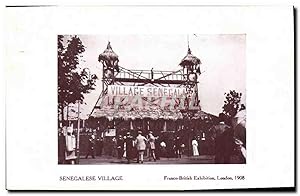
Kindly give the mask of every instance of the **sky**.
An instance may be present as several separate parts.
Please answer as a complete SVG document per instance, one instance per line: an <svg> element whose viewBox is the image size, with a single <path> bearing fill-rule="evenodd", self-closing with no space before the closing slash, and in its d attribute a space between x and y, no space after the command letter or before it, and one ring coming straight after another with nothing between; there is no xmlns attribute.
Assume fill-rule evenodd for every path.
<svg viewBox="0 0 300 196"><path fill-rule="evenodd" d="M109 40L114 51L119 57L119 65L128 69L142 69L149 70L152 68L156 70L175 71L180 69L179 63L187 53L188 42L193 55L197 56L201 61L201 71L202 73L198 79L199 97L202 110L214 115L218 115L222 110L225 98L224 93L230 90L235 90L242 93L242 103L246 104L246 35L242 34L217 34L211 35L192 34L188 35L78 35L86 49L81 58L80 66L89 68L92 74L96 74L99 79L96 84L96 89L89 94L85 94L85 103L81 107L81 116L86 118L93 108L102 90L102 83L101 79L102 73L102 66L98 61L98 57L106 48Z"/></svg>

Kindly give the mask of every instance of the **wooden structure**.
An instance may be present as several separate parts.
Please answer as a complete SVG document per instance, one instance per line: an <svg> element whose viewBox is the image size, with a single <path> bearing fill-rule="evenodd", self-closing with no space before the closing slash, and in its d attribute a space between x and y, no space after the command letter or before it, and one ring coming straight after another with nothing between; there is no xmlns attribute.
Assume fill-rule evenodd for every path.
<svg viewBox="0 0 300 196"><path fill-rule="evenodd" d="M131 70L119 65L119 60L118 56L113 50L109 41L107 47L99 56L98 61L103 65L102 84L102 91L89 117L89 122L92 127L101 131L110 128L116 128L119 134L123 134L126 130L140 128L146 131L151 130L159 134L159 132L175 132L186 128L184 122L187 118L190 120L200 120L195 127L197 130L203 121L212 120L213 116L201 111L199 98L198 97L198 79L201 73L200 68L201 63L200 59L193 55L189 46L187 53L177 67L180 68L174 71L151 70ZM133 108L131 111L123 111L110 106L102 106L100 102L108 96L108 87L111 85L134 86L151 86L160 87L185 88L187 93L186 100L189 103L193 103L193 112L189 108L189 104L186 104L185 109L169 111L164 108L161 108L152 100L143 99L143 101L148 102L148 109Z"/></svg>

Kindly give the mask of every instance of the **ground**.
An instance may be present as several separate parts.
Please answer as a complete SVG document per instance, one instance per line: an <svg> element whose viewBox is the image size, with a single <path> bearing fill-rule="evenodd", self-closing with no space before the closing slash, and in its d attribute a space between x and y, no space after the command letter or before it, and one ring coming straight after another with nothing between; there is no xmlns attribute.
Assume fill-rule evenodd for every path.
<svg viewBox="0 0 300 196"><path fill-rule="evenodd" d="M190 157L184 156L181 158L161 158L155 162L147 157L144 159L144 163L142 164L209 164L214 163L214 158L213 156L201 155L203 156ZM80 158L79 164L91 164L95 165L100 164L127 164L127 160L124 158L120 159L114 158L116 157L104 156L96 156L94 159L90 157L86 159L84 158L86 157L82 156ZM130 164L137 164L136 159L132 161L131 160Z"/></svg>

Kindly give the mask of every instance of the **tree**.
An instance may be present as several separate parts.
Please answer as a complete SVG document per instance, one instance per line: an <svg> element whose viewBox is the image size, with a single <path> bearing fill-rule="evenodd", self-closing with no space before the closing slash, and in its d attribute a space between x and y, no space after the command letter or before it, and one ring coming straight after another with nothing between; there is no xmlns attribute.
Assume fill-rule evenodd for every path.
<svg viewBox="0 0 300 196"><path fill-rule="evenodd" d="M64 40L64 36L60 35L58 35L57 46L58 44L58 55L57 53L58 61L58 112L61 113L62 117L62 121L63 120L64 114L64 108L67 103L65 99L63 98L67 95L68 91L67 88L68 84L68 80L66 76L67 71L68 69L65 64L64 59L64 53L66 49L64 46L63 42Z"/></svg>
<svg viewBox="0 0 300 196"><path fill-rule="evenodd" d="M84 94L88 93L92 90L94 90L95 82L98 78L95 74L91 74L85 70L88 68L80 70L79 66L81 54L86 50L82 42L78 36L73 36L67 41L64 36L60 35L58 37L58 110L61 111L62 116L64 116L63 112L65 107L72 103L76 103L77 101L82 102L84 98ZM62 118L63 122L65 120Z"/></svg>
<svg viewBox="0 0 300 196"><path fill-rule="evenodd" d="M229 93L225 93L225 99L224 104L222 108L223 108L222 114L224 114L225 121L230 122L231 122L232 118L234 118L238 111L245 109L245 105L240 103L241 101L242 93L239 93L234 90L230 90L230 92Z"/></svg>

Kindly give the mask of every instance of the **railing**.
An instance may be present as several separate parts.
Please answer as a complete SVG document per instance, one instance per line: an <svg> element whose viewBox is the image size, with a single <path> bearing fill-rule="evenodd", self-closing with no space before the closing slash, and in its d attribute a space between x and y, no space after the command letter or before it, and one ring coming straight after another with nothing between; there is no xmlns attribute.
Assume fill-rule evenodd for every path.
<svg viewBox="0 0 300 196"><path fill-rule="evenodd" d="M122 67L120 67L120 72L115 76L118 78L136 79L161 80L184 80L184 75L182 70L172 71L168 71L150 70L129 70Z"/></svg>

